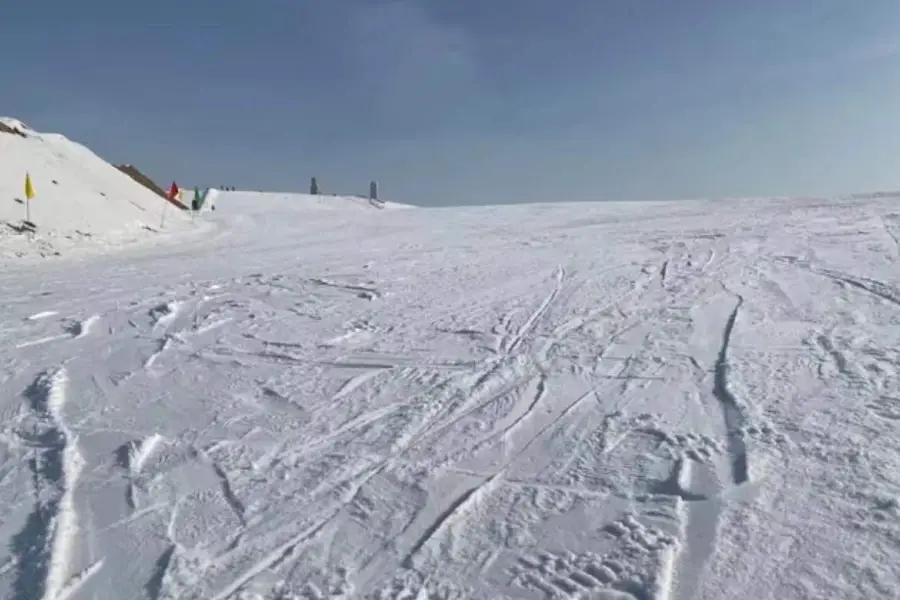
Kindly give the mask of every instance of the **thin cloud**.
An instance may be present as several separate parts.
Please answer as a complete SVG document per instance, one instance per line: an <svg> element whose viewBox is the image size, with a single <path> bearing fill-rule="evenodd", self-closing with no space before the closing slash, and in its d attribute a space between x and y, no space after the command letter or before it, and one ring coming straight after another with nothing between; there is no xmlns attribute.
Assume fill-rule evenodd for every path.
<svg viewBox="0 0 900 600"><path fill-rule="evenodd" d="M831 52L827 51L818 56L802 60L789 60L782 64L771 66L764 70L765 75L773 77L794 77L827 75L834 72L900 58L900 40L876 40L854 43L849 43L843 40L836 40Z"/></svg>
<svg viewBox="0 0 900 600"><path fill-rule="evenodd" d="M852 47L843 55L839 57L836 63L849 66L854 64L874 62L900 57L900 40L877 40L867 43Z"/></svg>
<svg viewBox="0 0 900 600"><path fill-rule="evenodd" d="M381 117L389 120L400 119L404 121L440 119L442 114L460 107L479 94L477 48L475 40L465 29L436 21L429 16L417 2L405 0L358 7L351 19L352 44L356 47L355 60L358 71L359 91Z"/></svg>

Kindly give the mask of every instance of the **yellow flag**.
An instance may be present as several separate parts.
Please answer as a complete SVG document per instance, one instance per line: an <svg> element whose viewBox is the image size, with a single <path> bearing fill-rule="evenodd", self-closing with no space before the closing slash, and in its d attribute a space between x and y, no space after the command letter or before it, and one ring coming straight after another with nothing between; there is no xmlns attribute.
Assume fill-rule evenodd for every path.
<svg viewBox="0 0 900 600"><path fill-rule="evenodd" d="M26 173L25 186L25 194L27 199L30 200L34 198L36 194L30 178L30 174Z"/></svg>

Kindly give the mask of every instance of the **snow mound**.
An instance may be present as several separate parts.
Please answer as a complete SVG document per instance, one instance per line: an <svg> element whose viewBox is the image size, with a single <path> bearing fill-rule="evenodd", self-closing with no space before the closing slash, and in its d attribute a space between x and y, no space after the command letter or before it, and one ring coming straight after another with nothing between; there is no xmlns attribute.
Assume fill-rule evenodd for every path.
<svg viewBox="0 0 900 600"><path fill-rule="evenodd" d="M159 229L165 201L99 157L87 148L58 134L39 133L16 119L0 117L0 244L0 257L42 255L55 255L74 245L85 246L88 240L97 248L145 239ZM30 202L30 220L37 226L34 235L22 231L22 224L26 217L25 186L26 173L30 174L36 195ZM167 231L176 231L185 227L190 219L173 207L168 207L165 226Z"/></svg>

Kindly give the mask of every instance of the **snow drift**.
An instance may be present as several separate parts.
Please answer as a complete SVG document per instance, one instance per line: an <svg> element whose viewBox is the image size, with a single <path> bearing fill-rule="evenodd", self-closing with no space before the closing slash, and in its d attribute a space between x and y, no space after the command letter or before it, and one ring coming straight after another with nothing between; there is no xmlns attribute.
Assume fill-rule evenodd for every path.
<svg viewBox="0 0 900 600"><path fill-rule="evenodd" d="M78 241L92 240L95 245L121 244L150 236L160 225L164 200L132 179L85 147L58 134L39 133L14 118L2 118L0 134L0 256L40 254L54 254ZM30 207L31 220L37 225L37 234L30 239L17 230L26 216L24 185L26 172L30 174L36 193ZM190 223L187 216L170 207L167 217L167 230L178 231Z"/></svg>

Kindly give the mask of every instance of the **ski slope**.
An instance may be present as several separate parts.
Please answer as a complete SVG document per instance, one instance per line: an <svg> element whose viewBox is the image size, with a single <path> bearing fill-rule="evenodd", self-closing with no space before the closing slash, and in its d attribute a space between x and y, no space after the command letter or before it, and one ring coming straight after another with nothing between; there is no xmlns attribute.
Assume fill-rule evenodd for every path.
<svg viewBox="0 0 900 600"><path fill-rule="evenodd" d="M87 261L49 261L39 267L3 264L0 324L0 597L21 599L486 599L596 598L621 600L891 598L900 596L900 226L896 199L577 204L401 210L311 204L286 197L221 193L207 233L176 245Z"/></svg>
<svg viewBox="0 0 900 600"><path fill-rule="evenodd" d="M141 245L157 242L173 233L184 233L194 228L186 214L170 206L163 221L164 200L123 173L85 147L58 134L37 132L15 119L0 117L0 125L5 126L0 132L0 259L17 258L25 259L55 257L77 252L82 255L103 253L114 247ZM27 216L24 189L26 172L30 175L36 194L29 204L31 221L37 225L37 233L28 235L16 230Z"/></svg>

